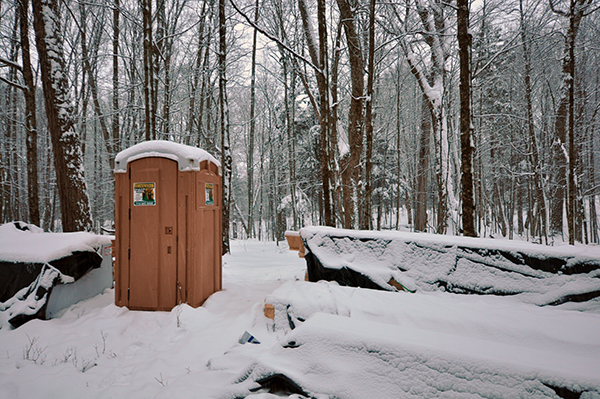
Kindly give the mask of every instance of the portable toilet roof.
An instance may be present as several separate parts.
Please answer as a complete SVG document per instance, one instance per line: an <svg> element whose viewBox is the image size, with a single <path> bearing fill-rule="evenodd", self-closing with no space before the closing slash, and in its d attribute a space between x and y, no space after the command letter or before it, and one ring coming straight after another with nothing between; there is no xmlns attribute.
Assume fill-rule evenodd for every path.
<svg viewBox="0 0 600 399"><path fill-rule="evenodd" d="M205 161L211 162L219 167L219 175L220 173L220 162L205 150L198 148L178 143L161 140L152 140L139 143L118 153L115 158L115 173L127 173L127 164L138 159L152 157L160 157L174 160L178 163L179 171L200 171L200 162Z"/></svg>

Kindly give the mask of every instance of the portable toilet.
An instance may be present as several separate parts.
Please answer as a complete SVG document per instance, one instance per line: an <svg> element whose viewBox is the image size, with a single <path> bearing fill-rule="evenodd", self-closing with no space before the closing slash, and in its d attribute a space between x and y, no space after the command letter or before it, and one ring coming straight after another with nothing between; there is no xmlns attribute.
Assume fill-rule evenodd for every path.
<svg viewBox="0 0 600 399"><path fill-rule="evenodd" d="M214 157L202 149L167 141L145 141L121 152L115 157L115 233L114 254L115 304L134 310L170 310L182 302L194 307L200 306L213 292L221 290L222 218L220 164Z"/></svg>

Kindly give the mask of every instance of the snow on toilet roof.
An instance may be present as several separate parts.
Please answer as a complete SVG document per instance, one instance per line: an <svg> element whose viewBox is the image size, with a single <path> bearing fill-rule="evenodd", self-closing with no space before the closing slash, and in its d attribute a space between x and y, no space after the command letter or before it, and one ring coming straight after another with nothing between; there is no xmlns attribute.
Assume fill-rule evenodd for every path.
<svg viewBox="0 0 600 399"><path fill-rule="evenodd" d="M220 167L220 163L211 155L206 151L202 149L169 141L159 140L153 140L140 143L118 153L115 159L115 173L127 173L127 164L138 159L149 157L159 157L171 159L177 161L179 166L179 171L196 171L200 170L199 164L203 161L207 160L215 164Z"/></svg>

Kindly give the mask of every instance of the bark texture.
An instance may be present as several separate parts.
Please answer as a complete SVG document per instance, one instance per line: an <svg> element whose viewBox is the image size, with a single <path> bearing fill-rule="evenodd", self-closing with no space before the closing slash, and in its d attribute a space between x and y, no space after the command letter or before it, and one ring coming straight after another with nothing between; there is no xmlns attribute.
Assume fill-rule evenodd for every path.
<svg viewBox="0 0 600 399"><path fill-rule="evenodd" d="M36 35L36 44L39 56L48 126L52 141L52 147L57 180L63 231L67 232L88 230L92 229L92 221L84 174L83 160L80 139L75 127L74 109L71 102L63 52L63 42L61 28L61 18L59 13L57 0L33 0L34 27Z"/></svg>

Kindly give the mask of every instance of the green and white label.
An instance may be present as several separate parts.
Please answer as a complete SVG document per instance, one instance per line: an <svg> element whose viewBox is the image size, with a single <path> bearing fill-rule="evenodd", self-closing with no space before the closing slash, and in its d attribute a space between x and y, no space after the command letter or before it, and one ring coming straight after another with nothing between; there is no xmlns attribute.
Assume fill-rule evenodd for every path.
<svg viewBox="0 0 600 399"><path fill-rule="evenodd" d="M134 183L133 189L133 193L134 206L152 206L156 205L156 184L153 182L144 182L142 183Z"/></svg>
<svg viewBox="0 0 600 399"><path fill-rule="evenodd" d="M205 204L208 205L214 205L214 187L212 183L205 183Z"/></svg>

